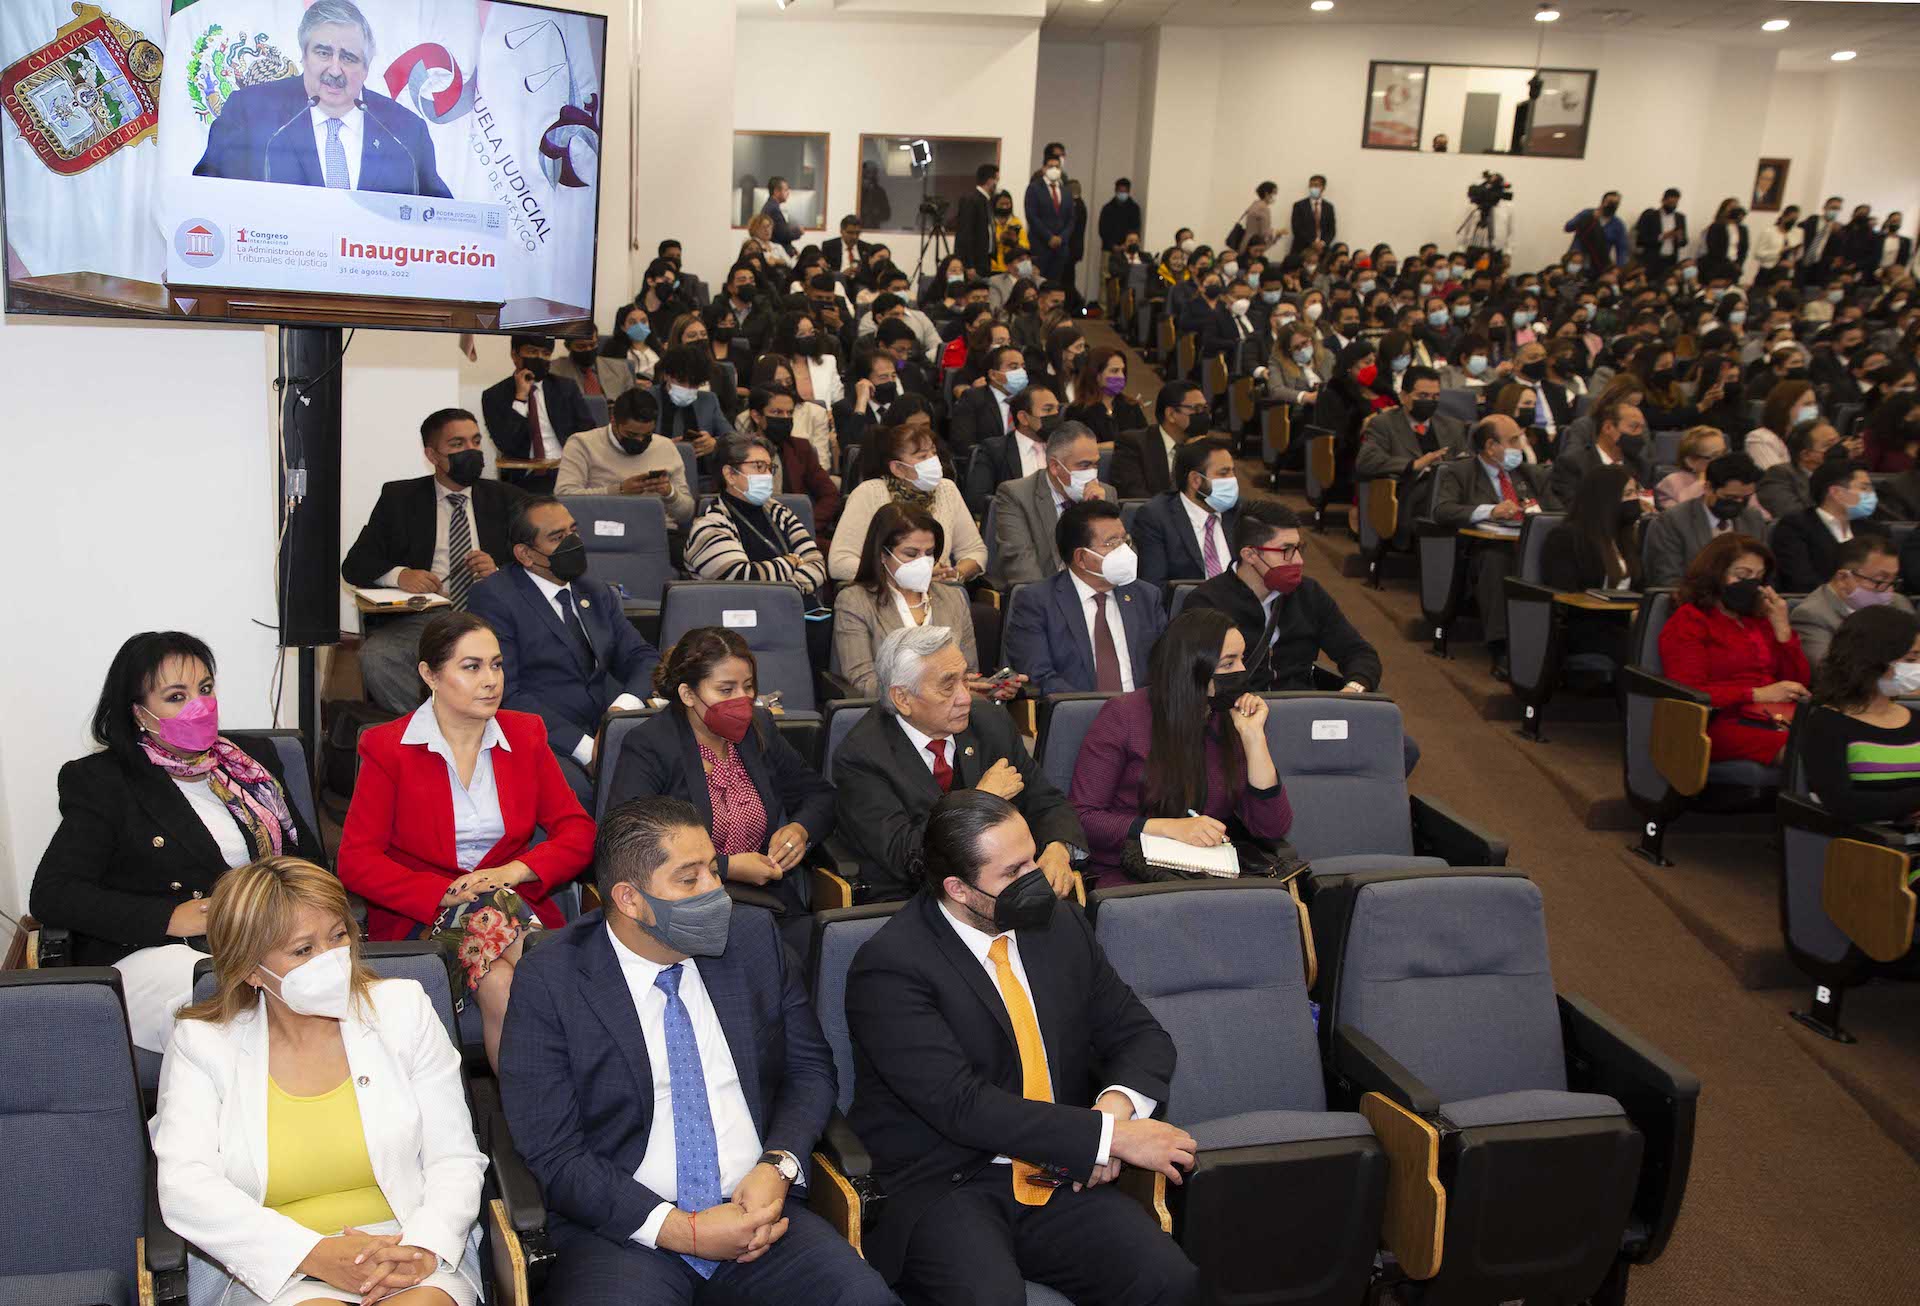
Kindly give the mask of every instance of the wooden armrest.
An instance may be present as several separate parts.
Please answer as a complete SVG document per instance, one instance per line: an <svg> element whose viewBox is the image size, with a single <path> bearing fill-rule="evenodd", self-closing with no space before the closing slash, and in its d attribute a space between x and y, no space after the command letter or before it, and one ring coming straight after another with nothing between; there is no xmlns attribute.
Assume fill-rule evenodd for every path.
<svg viewBox="0 0 1920 1306"><path fill-rule="evenodd" d="M1397 532L1399 502L1398 483L1392 478L1380 478L1369 482L1371 488L1368 499L1370 522L1375 533L1382 541L1391 540Z"/></svg>
<svg viewBox="0 0 1920 1306"><path fill-rule="evenodd" d="M1892 962L1906 955L1913 943L1917 896L1907 882L1907 856L1895 849L1850 838L1834 839L1827 848L1822 885L1822 905L1827 914L1849 939L1874 961Z"/></svg>
<svg viewBox="0 0 1920 1306"><path fill-rule="evenodd" d="M1707 732L1710 709L1702 704L1663 697L1653 702L1650 753L1655 768L1677 793L1688 796L1696 795L1704 788L1711 757L1711 745Z"/></svg>
<svg viewBox="0 0 1920 1306"><path fill-rule="evenodd" d="M490 1224L492 1261L494 1281L499 1293L500 1306L531 1306L531 1294L528 1282L526 1259L519 1239L501 1199L495 1197L487 1205L487 1213Z"/></svg>
<svg viewBox="0 0 1920 1306"><path fill-rule="evenodd" d="M1019 732L1030 738L1037 738L1038 732L1035 699L1022 695L1011 700L1003 705Z"/></svg>
<svg viewBox="0 0 1920 1306"><path fill-rule="evenodd" d="M833 1226L846 1240L855 1252L864 1256L862 1241L862 1206L859 1194L848 1179L836 1168L824 1153L816 1151L812 1154L813 1172L808 1191L809 1209Z"/></svg>
<svg viewBox="0 0 1920 1306"><path fill-rule="evenodd" d="M155 1306L153 1277L146 1264L145 1245L145 1237L136 1237L136 1261L137 1289L139 1306Z"/></svg>
<svg viewBox="0 0 1920 1306"><path fill-rule="evenodd" d="M1309 909L1301 897L1298 886L1299 876L1287 880L1286 887L1296 908L1300 927L1305 974L1306 987L1311 991L1317 982L1317 958Z"/></svg>
<svg viewBox="0 0 1920 1306"><path fill-rule="evenodd" d="M812 876L811 893L811 909L816 912L854 906L854 892L850 883L834 871L818 866L809 867Z"/></svg>
<svg viewBox="0 0 1920 1306"><path fill-rule="evenodd" d="M1416 1280L1432 1279L1440 1270L1447 1196L1438 1179L1439 1132L1431 1123L1379 1093L1367 1093L1359 1102L1360 1113L1367 1119L1388 1158L1389 1168L1385 1208L1382 1224L1382 1243L1393 1253L1408 1276Z"/></svg>
<svg viewBox="0 0 1920 1306"><path fill-rule="evenodd" d="M1331 487L1338 480L1333 437L1329 435L1312 437L1307 441L1307 457L1312 460L1314 475L1322 487Z"/></svg>
<svg viewBox="0 0 1920 1306"><path fill-rule="evenodd" d="M1072 880L1073 896L1078 905L1084 909L1087 904L1087 892L1083 874L1078 870L1071 872Z"/></svg>
<svg viewBox="0 0 1920 1306"><path fill-rule="evenodd" d="M1124 1165L1115 1184L1121 1191L1144 1207L1157 1222L1162 1232L1171 1236L1173 1230L1172 1218L1166 1201L1167 1179L1161 1173Z"/></svg>

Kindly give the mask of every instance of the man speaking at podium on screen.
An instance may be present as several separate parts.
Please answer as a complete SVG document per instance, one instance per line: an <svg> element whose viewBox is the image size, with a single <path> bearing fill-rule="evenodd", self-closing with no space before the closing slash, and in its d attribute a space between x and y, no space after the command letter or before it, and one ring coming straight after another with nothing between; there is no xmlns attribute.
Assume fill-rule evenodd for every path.
<svg viewBox="0 0 1920 1306"><path fill-rule="evenodd" d="M193 173L198 176L452 198L436 170L433 145L423 119L391 99L364 88L376 43L365 17L351 0L312 0L298 28L302 75L236 89L210 128L206 151Z"/></svg>

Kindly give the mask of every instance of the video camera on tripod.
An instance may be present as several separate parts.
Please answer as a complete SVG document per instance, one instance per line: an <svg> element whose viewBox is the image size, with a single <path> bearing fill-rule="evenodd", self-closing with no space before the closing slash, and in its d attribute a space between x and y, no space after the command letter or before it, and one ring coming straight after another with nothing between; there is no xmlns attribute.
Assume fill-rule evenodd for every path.
<svg viewBox="0 0 1920 1306"><path fill-rule="evenodd" d="M1510 184L1498 173L1483 171L1480 181L1469 186L1467 194L1470 203L1484 211L1490 210L1502 201L1512 201L1514 193Z"/></svg>

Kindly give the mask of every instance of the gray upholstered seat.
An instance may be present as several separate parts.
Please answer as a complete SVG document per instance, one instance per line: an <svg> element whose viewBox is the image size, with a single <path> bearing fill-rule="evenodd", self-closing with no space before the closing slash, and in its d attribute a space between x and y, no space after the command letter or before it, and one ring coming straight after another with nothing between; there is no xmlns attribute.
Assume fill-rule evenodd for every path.
<svg viewBox="0 0 1920 1306"><path fill-rule="evenodd" d="M1542 1089L1492 1094L1443 1104L1441 1111L1449 1121L1461 1128L1481 1126L1617 1116L1621 1110L1619 1103L1609 1096Z"/></svg>
<svg viewBox="0 0 1920 1306"><path fill-rule="evenodd" d="M117 1271L91 1270L59 1274L0 1276L0 1303L22 1306L136 1306L137 1290Z"/></svg>
<svg viewBox="0 0 1920 1306"><path fill-rule="evenodd" d="M1040 769L1062 794L1070 793L1072 787L1074 766L1091 725L1108 700L1117 695L1100 693L1065 693L1048 696L1043 702L1036 748Z"/></svg>
<svg viewBox="0 0 1920 1306"><path fill-rule="evenodd" d="M680 581L668 586L663 605L659 645L667 649L690 629L709 626L724 627L743 637L755 655L759 692L780 692L785 708L812 711L816 702L812 664L807 642L804 599L797 587L782 582L704 581Z"/></svg>
<svg viewBox="0 0 1920 1306"><path fill-rule="evenodd" d="M1444 859L1426 856L1403 856L1388 854L1354 854L1312 859L1312 871L1315 876L1343 875L1390 869L1444 868L1447 864Z"/></svg>
<svg viewBox="0 0 1920 1306"><path fill-rule="evenodd" d="M616 585L625 591L624 600L631 604L650 607L659 605L665 587L675 574L670 557L664 501L653 495L580 495L561 499L576 522L578 532L588 551L591 576L598 581ZM695 486L690 470L689 488Z"/></svg>

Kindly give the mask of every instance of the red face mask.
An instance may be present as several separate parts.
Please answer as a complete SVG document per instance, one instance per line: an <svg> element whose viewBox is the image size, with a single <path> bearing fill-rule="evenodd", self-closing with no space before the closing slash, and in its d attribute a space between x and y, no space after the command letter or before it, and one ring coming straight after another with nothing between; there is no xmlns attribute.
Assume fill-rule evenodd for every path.
<svg viewBox="0 0 1920 1306"><path fill-rule="evenodd" d="M1271 566L1263 573L1262 582L1266 590L1283 595L1289 595L1297 590L1304 580L1304 564L1296 563Z"/></svg>
<svg viewBox="0 0 1920 1306"><path fill-rule="evenodd" d="M744 695L725 699L706 707L701 720L707 729L720 738L736 745L743 740L751 725L754 709L754 698Z"/></svg>
<svg viewBox="0 0 1920 1306"><path fill-rule="evenodd" d="M1357 368L1354 374L1355 379L1362 387L1371 387L1377 378L1378 372L1377 364L1369 363Z"/></svg>

